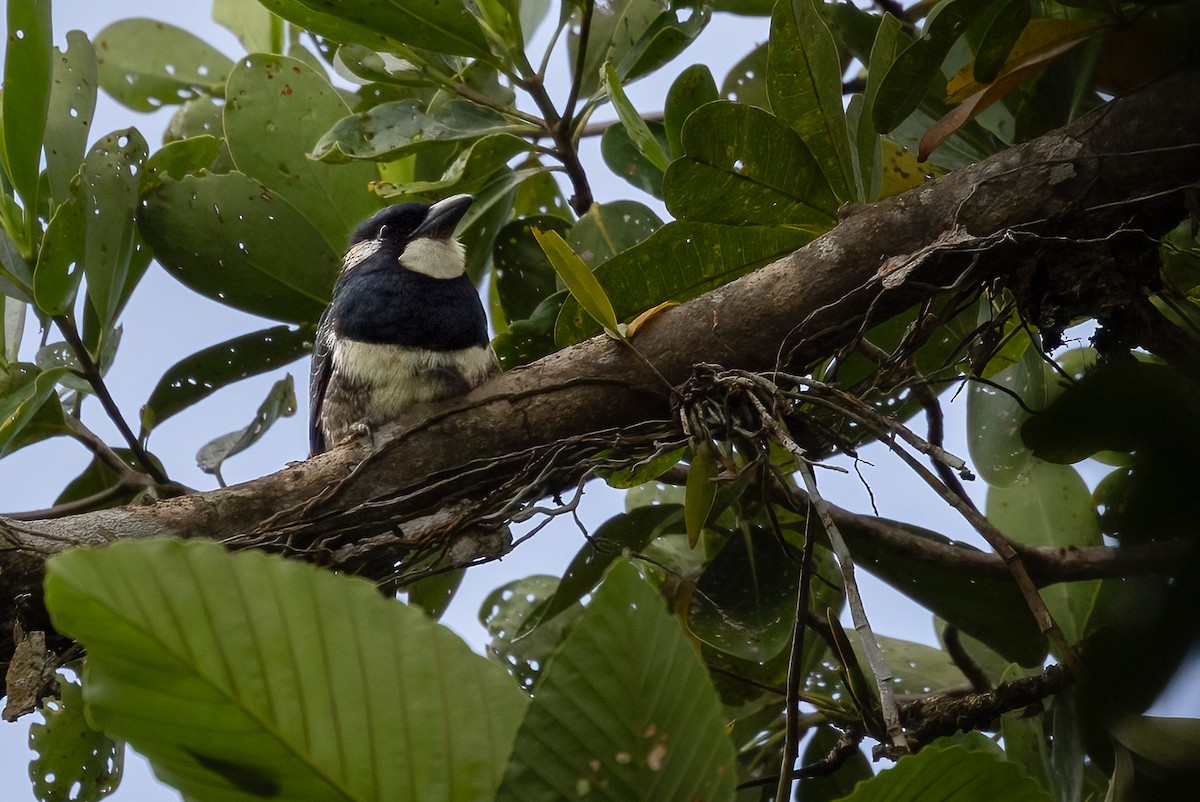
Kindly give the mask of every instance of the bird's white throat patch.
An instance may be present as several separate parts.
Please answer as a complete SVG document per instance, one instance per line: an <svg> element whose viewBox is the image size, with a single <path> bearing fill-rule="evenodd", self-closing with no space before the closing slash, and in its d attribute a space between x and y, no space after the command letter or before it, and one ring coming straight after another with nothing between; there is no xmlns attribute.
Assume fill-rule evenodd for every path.
<svg viewBox="0 0 1200 802"><path fill-rule="evenodd" d="M436 279L449 279L456 278L465 272L464 248L455 238L437 239L423 237L410 242L399 258L400 263L405 267L416 272L422 273Z"/></svg>

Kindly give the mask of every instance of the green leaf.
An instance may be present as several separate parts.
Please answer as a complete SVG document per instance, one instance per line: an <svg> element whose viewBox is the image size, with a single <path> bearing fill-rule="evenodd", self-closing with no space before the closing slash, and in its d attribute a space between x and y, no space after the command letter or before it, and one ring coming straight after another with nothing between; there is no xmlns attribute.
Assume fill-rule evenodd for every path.
<svg viewBox="0 0 1200 802"><path fill-rule="evenodd" d="M715 481L719 467L714 446L708 441L701 441L694 451L687 476L684 509L685 528L690 546L695 547L712 511L717 489Z"/></svg>
<svg viewBox="0 0 1200 802"><path fill-rule="evenodd" d="M1150 765L1142 767L1145 773L1162 778L1175 774L1175 779L1182 779L1181 775L1190 777L1191 783L1200 772L1200 720L1192 718L1172 718L1153 716L1127 716L1110 725L1109 730L1113 737L1135 755L1136 760Z"/></svg>
<svg viewBox="0 0 1200 802"><path fill-rule="evenodd" d="M531 129L529 124L511 121L496 111L463 99L450 100L436 110L422 110L423 102L414 98L380 104L365 112L345 117L328 129L312 149L312 158L330 162L342 162L354 159L389 160L445 142L469 141L500 133L528 133Z"/></svg>
<svg viewBox="0 0 1200 802"><path fill-rule="evenodd" d="M735 102L754 106L767 111L770 106L767 89L767 67L769 48L769 42L763 42L757 46L746 56L731 68L722 83L720 97Z"/></svg>
<svg viewBox="0 0 1200 802"><path fill-rule="evenodd" d="M608 260L595 271L596 278L607 292L619 320L626 320L665 301L685 301L795 250L812 239L814 235L800 229L763 226L726 226L689 222L672 222L665 225L644 241ZM554 338L560 347L583 340L599 332L600 327L592 322L574 298L566 300L556 323Z"/></svg>
<svg viewBox="0 0 1200 802"><path fill-rule="evenodd" d="M124 745L90 726L84 715L84 701L80 684L69 681L61 673L58 678L59 698L47 698L40 711L45 721L32 723L29 729L29 746L37 754L30 762L29 772L35 794L39 800L99 800L114 792L120 784L124 761Z"/></svg>
<svg viewBox="0 0 1200 802"><path fill-rule="evenodd" d="M631 76L631 71L639 54L635 47L664 12L663 3L658 0L615 0L607 3L594 4L579 90L580 96L589 97L596 94L601 86L603 65L608 61L614 64L621 80ZM579 45L579 32L576 26L571 26L568 40L571 63L575 63Z"/></svg>
<svg viewBox="0 0 1200 802"><path fill-rule="evenodd" d="M512 134L502 133L487 135L469 144L449 165L438 179L423 181L408 180L401 183L393 181L379 181L374 183L376 193L396 202L411 198L429 201L435 201L450 194L476 194L502 171L507 171L507 162L513 157L532 148L530 141Z"/></svg>
<svg viewBox="0 0 1200 802"><path fill-rule="evenodd" d="M566 238L573 249L593 271L601 264L620 253L627 250L650 236L663 225L662 221L651 209L640 203L628 199L604 203L594 203L588 210L571 228Z"/></svg>
<svg viewBox="0 0 1200 802"><path fill-rule="evenodd" d="M825 4L814 0L792 0L777 3L772 19L768 57L767 86L772 111L798 133L813 155L837 198L847 201L856 195L850 144L843 103L841 79L843 71L836 44L819 8Z"/></svg>
<svg viewBox="0 0 1200 802"><path fill-rule="evenodd" d="M642 156L648 160L660 171L665 171L670 161L665 149L651 132L646 122L630 102L621 85L621 81L610 61L604 65L605 85L612 103L626 131Z"/></svg>
<svg viewBox="0 0 1200 802"><path fill-rule="evenodd" d="M692 43L710 22L712 9L709 0L674 0L658 16L638 39L617 66L618 74L623 82L628 83L654 71L671 61Z"/></svg>
<svg viewBox="0 0 1200 802"><path fill-rule="evenodd" d="M55 387L59 379L68 371L65 367L41 372L32 366L15 363L0 369L0 457L6 456L32 441L28 432L23 433L24 429L36 420L44 406L58 410L59 422L61 427L61 406L55 393Z"/></svg>
<svg viewBox="0 0 1200 802"><path fill-rule="evenodd" d="M308 147L350 111L325 76L294 58L257 53L242 60L229 76L223 120L226 140L237 170L262 184L296 208L320 231L332 250L341 251L353 227L380 208L380 202L369 186L379 175L371 164L329 165L307 158Z"/></svg>
<svg viewBox="0 0 1200 802"><path fill-rule="evenodd" d="M250 313L287 322L316 322L326 306L341 259L314 226L291 205L242 173L187 175L180 181L166 178L145 197L138 224L160 263L184 284L200 294Z"/></svg>
<svg viewBox="0 0 1200 802"><path fill-rule="evenodd" d="M51 4L48 0L10 0L6 3L7 32L2 101L3 136L0 140L0 153L6 173L28 210L36 209L41 155L51 93L53 61Z"/></svg>
<svg viewBox="0 0 1200 802"><path fill-rule="evenodd" d="M981 477L992 487L1009 487L1025 482L1037 460L1021 438L1021 427L1030 416L1029 410L1038 411L1044 409L1047 403L1047 370L1040 350L1031 348L1024 353L1017 363L994 375L988 384L972 381L967 390L967 415L968 449L973 464Z"/></svg>
<svg viewBox="0 0 1200 802"><path fill-rule="evenodd" d="M570 223L556 216L540 215L514 220L499 231L493 251L494 282L506 321L516 321L531 317L539 304L558 289L557 274L534 236L533 230L555 231L561 235L569 231Z"/></svg>
<svg viewBox="0 0 1200 802"><path fill-rule="evenodd" d="M592 318L613 336L620 337L617 320L611 302L589 267L571 248L556 231L543 232L533 229L533 235L557 273L569 290L572 296Z"/></svg>
<svg viewBox="0 0 1200 802"><path fill-rule="evenodd" d="M29 303L32 299L33 271L17 245L4 229L0 226L0 294ZM0 200L5 197L0 193Z"/></svg>
<svg viewBox="0 0 1200 802"><path fill-rule="evenodd" d="M858 785L853 793L844 798L844 802L964 802L975 802L979 800L1004 800L1008 802L1050 802L1050 797L1035 780L1023 774L1017 766L989 752L974 750L962 745L949 745L942 739L924 747L918 754L904 756L893 767Z"/></svg>
<svg viewBox="0 0 1200 802"><path fill-rule="evenodd" d="M222 95L226 79L234 65L229 58L190 32L169 24L149 19L138 18L121 20L104 28L94 39L99 56L99 79L101 88L120 103L136 111L149 112L166 105L178 104L201 94Z"/></svg>
<svg viewBox="0 0 1200 802"><path fill-rule="evenodd" d="M264 53L277 52L282 38L282 24L264 6L255 0L213 0L212 9L212 17L214 21L234 34L248 53Z"/></svg>
<svg viewBox="0 0 1200 802"><path fill-rule="evenodd" d="M605 163L613 173L634 187L658 199L663 198L663 171L643 155L624 124L618 121L606 128L601 138L601 154ZM665 130L661 123L650 122L646 124L651 136L659 140L659 148L666 148Z"/></svg>
<svg viewBox="0 0 1200 802"><path fill-rule="evenodd" d="M116 488L122 481L123 477L106 462L97 457L93 457L86 467L74 478L70 481L54 501L55 506L70 502L89 498L99 493ZM130 487L107 497L104 501L94 504L93 509L108 508L125 505L134 501L143 491L137 487ZM125 448L115 448L111 450L127 465L135 471L144 472L143 466L132 450ZM159 469L166 473L161 463L154 455L150 454L150 458Z"/></svg>
<svg viewBox="0 0 1200 802"><path fill-rule="evenodd" d="M503 666L526 692L534 690L551 656L561 643L567 630L583 610L577 603L553 620L545 619L543 623L528 631L540 615L558 583L558 578L546 575L535 575L504 584L487 596L479 611L479 620L492 637L486 648L487 655Z"/></svg>
<svg viewBox="0 0 1200 802"><path fill-rule="evenodd" d="M989 580L941 570L902 547L888 547L884 541L854 527L843 527L843 534L858 566L883 580L950 623L979 640L1008 660L1027 666L1040 665L1046 655L1046 642L1014 581L1010 578ZM952 546L952 541L936 533L908 524L891 522L911 535L944 546ZM967 553L975 550L968 546L959 546Z"/></svg>
<svg viewBox="0 0 1200 802"><path fill-rule="evenodd" d="M1098 519L1092 504L1091 493L1077 471L1072 467L1036 461L1021 482L1008 487L989 487L986 508L988 519L1007 535L1025 545L1057 548L1065 550L1103 545ZM1049 609L1070 643L1075 643L1081 638L1100 586L1099 580L1058 583L1042 589L1041 593Z"/></svg>
<svg viewBox="0 0 1200 802"><path fill-rule="evenodd" d="M221 152L222 142L212 135L201 134L167 143L152 154L145 164L138 191L144 195L155 189L164 177L179 181L189 175L195 175L212 166Z"/></svg>
<svg viewBox="0 0 1200 802"><path fill-rule="evenodd" d="M45 315L54 316L64 314L73 308L79 285L83 275L84 220L77 199L70 198L57 208L47 226L39 253L33 281L34 299L38 309Z"/></svg>
<svg viewBox="0 0 1200 802"><path fill-rule="evenodd" d="M1031 17L1031 7L1030 0L1008 0L998 10L986 29L977 50L974 63L973 76L976 81L986 84L996 79Z"/></svg>
<svg viewBox="0 0 1200 802"><path fill-rule="evenodd" d="M293 379L290 373L273 385L266 398L259 408L253 421L245 427L214 439L201 448L197 455L197 466L205 472L221 477L220 469L224 461L248 448L259 440L280 417L290 417L295 413L297 405Z"/></svg>
<svg viewBox="0 0 1200 802"><path fill-rule="evenodd" d="M896 17L885 13L881 19L870 51L867 81L860 108L856 108L857 122L855 126L855 154L857 169L857 178L864 201L873 202L880 197L882 178L882 159L880 138L875 129L873 118L873 110L877 101L880 84L901 50L910 41L901 34L901 23Z"/></svg>
<svg viewBox="0 0 1200 802"><path fill-rule="evenodd" d="M145 439L152 430L169 418L226 386L246 378L271 371L295 361L311 349L314 334L311 325L293 329L285 326L276 326L236 337L197 352L172 365L158 381L145 405L141 409L141 440Z"/></svg>
<svg viewBox="0 0 1200 802"><path fill-rule="evenodd" d="M749 106L717 100L692 112L682 133L685 157L672 162L664 177L664 190L668 208L677 218L730 225L788 225L819 234L834 225L839 201L801 136L766 111Z"/></svg>
<svg viewBox="0 0 1200 802"><path fill-rule="evenodd" d="M977 18L991 0L942 0L928 16L920 38L906 46L888 70L880 85L872 113L875 130L881 133L890 132L915 110L927 94L945 58L970 23Z"/></svg>
<svg viewBox="0 0 1200 802"><path fill-rule="evenodd" d="M136 213L138 201L139 176L148 153L148 146L139 132L132 128L113 132L99 140L90 150L81 169L83 233L83 268L87 283L87 295L103 327L111 326L122 303L137 243Z"/></svg>
<svg viewBox="0 0 1200 802"><path fill-rule="evenodd" d="M1050 748L1047 736L1047 717L1044 709L1036 707L1010 711L1002 714L1000 733L1003 737L1006 757L1021 767L1025 773L1036 780L1057 798L1063 798L1057 792L1057 783L1051 763ZM1037 669L1022 669L1012 665L1004 674L1000 681L1007 682L1037 674Z"/></svg>
<svg viewBox="0 0 1200 802"><path fill-rule="evenodd" d="M657 537L668 531L678 531L683 518L683 508L676 504L661 504L636 508L626 513L620 513L606 521L597 528L568 566L553 595L537 617L536 622L539 626L575 605L594 589L610 566L625 553L640 551ZM533 622L526 622L521 629L528 629Z"/></svg>
<svg viewBox="0 0 1200 802"><path fill-rule="evenodd" d="M676 802L733 800L736 781L735 755L711 681L678 623L663 608L661 598L626 561L616 564L549 664L520 730L497 800L557 800L582 797L600 800Z"/></svg>
<svg viewBox="0 0 1200 802"><path fill-rule="evenodd" d="M413 582L404 588L409 604L419 607L433 620L439 620L453 599L465 575L465 568L440 572Z"/></svg>
<svg viewBox="0 0 1200 802"><path fill-rule="evenodd" d="M264 798L323 800L367 799L474 800L488 797L499 781L527 700L506 674L419 611L382 597L372 584L257 552L228 553L217 543L158 539L119 543L102 550L75 549L55 556L49 565L45 599L56 627L87 647L84 687L89 720L148 757L158 776L188 797L248 802Z"/></svg>
<svg viewBox="0 0 1200 802"><path fill-rule="evenodd" d="M675 159L683 155L682 130L689 115L699 107L720 97L712 73L706 65L695 64L682 71L672 84L668 92L664 112L664 124L670 153Z"/></svg>
<svg viewBox="0 0 1200 802"><path fill-rule="evenodd" d="M464 3L418 0L381 4L370 0L340 0L335 4L318 0L260 0L272 12L304 29L339 43L356 43L366 45L377 51L392 52L391 42L400 42L441 53L475 57L487 57L489 52L487 41L478 22Z"/></svg>
<svg viewBox="0 0 1200 802"><path fill-rule="evenodd" d="M750 526L747 531L735 531L707 566L697 582L689 604L687 623L690 632L709 646L743 660L764 663L779 655L790 642L794 623L799 572L798 563L784 551L774 535L761 526Z"/></svg>
<svg viewBox="0 0 1200 802"><path fill-rule="evenodd" d="M85 154L88 137L95 110L98 81L96 53L93 46L85 34L73 29L66 36L68 48L64 53L55 49L53 82L47 114L45 137L46 172L52 203L57 206L71 198L70 182L79 171Z"/></svg>

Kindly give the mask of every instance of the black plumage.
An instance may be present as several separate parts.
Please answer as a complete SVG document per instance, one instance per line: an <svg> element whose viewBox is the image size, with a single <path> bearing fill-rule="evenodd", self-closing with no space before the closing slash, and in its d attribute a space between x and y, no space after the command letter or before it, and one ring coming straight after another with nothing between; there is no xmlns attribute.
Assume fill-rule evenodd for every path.
<svg viewBox="0 0 1200 802"><path fill-rule="evenodd" d="M463 252L452 231L471 203L470 196L456 196L433 205L408 203L386 208L356 228L333 291L333 298L320 323L313 352L310 380L310 453L319 454L357 430L370 430L395 418L413 404L443 400L468 391L499 371L487 337L486 317L478 294L466 275Z"/></svg>

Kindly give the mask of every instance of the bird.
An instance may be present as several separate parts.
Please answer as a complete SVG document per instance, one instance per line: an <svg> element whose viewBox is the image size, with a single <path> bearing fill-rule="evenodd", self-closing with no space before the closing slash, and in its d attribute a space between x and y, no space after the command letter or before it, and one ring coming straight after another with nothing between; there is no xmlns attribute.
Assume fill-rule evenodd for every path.
<svg viewBox="0 0 1200 802"><path fill-rule="evenodd" d="M332 291L332 300L319 321L312 353L310 375L310 457L321 453L356 434L369 434L416 404L441 401L466 393L499 372L499 364L488 340L486 315L479 296L465 270L465 251L453 231L474 200L470 195L456 195L433 204L404 202L383 209L355 228Z"/></svg>

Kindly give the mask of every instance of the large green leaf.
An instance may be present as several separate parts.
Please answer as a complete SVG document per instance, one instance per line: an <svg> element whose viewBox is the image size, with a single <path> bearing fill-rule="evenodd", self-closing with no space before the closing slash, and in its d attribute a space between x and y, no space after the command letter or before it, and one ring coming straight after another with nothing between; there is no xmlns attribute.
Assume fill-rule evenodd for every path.
<svg viewBox="0 0 1200 802"><path fill-rule="evenodd" d="M843 70L836 44L820 10L823 3L812 0L792 0L777 3L772 19L768 62L767 85L772 111L799 134L812 153L837 197L846 201L856 195L850 144L843 103L841 77Z"/></svg>
<svg viewBox="0 0 1200 802"><path fill-rule="evenodd" d="M168 418L232 383L279 368L296 360L309 351L313 340L313 329L310 325L297 328L276 326L228 340L197 352L171 366L159 380L141 411L141 436L144 440L149 432Z"/></svg>
<svg viewBox="0 0 1200 802"><path fill-rule="evenodd" d="M555 231L565 235L571 225L566 221L553 215L540 215L515 220L503 227L497 236L493 252L494 286L503 309L504 319L511 322L529 318L544 299L558 290L557 275L532 233L534 228L544 231Z"/></svg>
<svg viewBox="0 0 1200 802"><path fill-rule="evenodd" d="M3 135L0 139L0 152L6 173L28 209L36 208L41 151L51 93L52 65L52 34L51 5L49 0L10 0L6 3L7 33L2 100Z"/></svg>
<svg viewBox="0 0 1200 802"><path fill-rule="evenodd" d="M1065 550L1103 545L1098 519L1089 490L1077 471L1070 466L1036 461L1020 482L1007 487L989 487L986 506L988 519L1010 537L1026 545L1057 548ZM1041 594L1069 642L1074 643L1080 639L1100 586L1100 580L1058 583L1042 589Z"/></svg>
<svg viewBox="0 0 1200 802"><path fill-rule="evenodd" d="M616 564L547 667L518 736L497 800L560 800L582 796L599 800L677 802L733 800L736 781L735 755L711 681L678 623L668 615L659 596L626 560Z"/></svg>
<svg viewBox="0 0 1200 802"><path fill-rule="evenodd" d="M1032 412L1044 410L1048 402L1048 376L1044 358L1039 349L1029 348L1018 362L994 375L989 383L973 382L967 389L968 450L973 463L982 478L992 487L1009 487L1026 481L1029 472L1038 461L1021 438L1021 428Z"/></svg>
<svg viewBox="0 0 1200 802"><path fill-rule="evenodd" d="M882 184L882 159L880 138L873 123L873 111L881 82L902 48L909 40L902 36L900 20L889 14L883 14L870 50L867 82L860 107L855 109L857 116L855 127L855 159L857 167L857 178L864 201L872 202L879 198Z"/></svg>
<svg viewBox="0 0 1200 802"><path fill-rule="evenodd" d="M308 150L327 130L350 111L325 76L297 59L257 53L241 61L229 76L223 122L229 150L237 169L289 202L320 231L333 250L341 251L352 228L382 206L378 198L369 187L379 174L372 164L329 165L307 158Z"/></svg>
<svg viewBox="0 0 1200 802"><path fill-rule="evenodd" d="M819 233L835 225L839 201L816 160L799 134L773 115L754 107L717 100L692 112L681 134L685 157L672 162L664 177L664 192L669 210L681 219L730 225L788 225Z"/></svg>
<svg viewBox="0 0 1200 802"><path fill-rule="evenodd" d="M768 110L770 106L767 89L767 65L769 50L769 42L762 42L732 67L722 82L720 94L722 98Z"/></svg>
<svg viewBox="0 0 1200 802"><path fill-rule="evenodd" d="M117 101L137 111L150 112L164 105L177 104L201 94L222 94L225 81L234 65L228 57L190 32L156 20L138 18L120 20L104 28L94 39L99 54L99 85Z"/></svg>
<svg viewBox="0 0 1200 802"><path fill-rule="evenodd" d="M419 611L383 597L368 583L258 552L231 554L215 543L152 540L120 543L103 550L71 550L50 560L45 599L57 629L80 641L87 649L84 684L89 719L113 736L125 739L152 762L157 774L189 798L227 802L258 800L476 800L488 797L500 779L527 700L502 669L470 651L462 641Z"/></svg>
<svg viewBox="0 0 1200 802"><path fill-rule="evenodd" d="M136 129L114 131L101 139L92 148L84 161L80 174L83 197L83 268L87 283L87 294L102 326L110 325L123 301L137 244L136 214L140 173L148 153L147 143Z"/></svg>
<svg viewBox="0 0 1200 802"><path fill-rule="evenodd" d="M509 671L520 686L528 692L535 688L551 656L563 641L566 631L583 609L579 604L570 605L564 613L553 620L543 618L541 614L559 582L556 576L534 575L507 583L491 592L481 605L478 618L491 636L485 652ZM543 622L534 628L540 618Z"/></svg>
<svg viewBox="0 0 1200 802"><path fill-rule="evenodd" d="M47 116L45 136L46 171L52 202L57 205L63 203L71 196L70 181L79 171L84 154L96 104L97 88L97 62L94 47L83 32L72 30L67 33L67 51L55 51L54 79Z"/></svg>
<svg viewBox="0 0 1200 802"><path fill-rule="evenodd" d="M189 175L177 181L167 177L145 196L138 224L160 263L173 275L196 292L241 310L286 322L316 322L327 303L341 259L313 225L288 202L241 173Z"/></svg>
<svg viewBox="0 0 1200 802"><path fill-rule="evenodd" d="M662 221L651 209L640 203L630 200L619 200L606 203L595 203L578 220L564 236L573 249L594 270L601 264L620 253L627 250L650 236L663 225Z"/></svg>
<svg viewBox="0 0 1200 802"><path fill-rule="evenodd" d="M729 226L688 222L671 222L642 242L610 259L595 270L596 276L612 303L619 321L624 321L667 300L683 301L697 296L738 276L795 250L813 239L813 234L798 228L759 226ZM577 342L601 331L572 298L564 304L555 326L555 341L561 346Z"/></svg>
<svg viewBox="0 0 1200 802"><path fill-rule="evenodd" d="M344 44L354 43L366 45L381 51L392 51L392 42L400 42L442 53L476 57L488 55L487 41L477 20L470 12L466 3L437 0L391 0L384 2L364 0L259 0L272 12L304 29Z"/></svg>
<svg viewBox="0 0 1200 802"><path fill-rule="evenodd" d="M1050 802L1050 796L1036 781L1022 773L1018 766L1003 759L989 750L974 749L942 739L924 747L919 754L902 757L894 767L883 771L874 778L859 784L853 793L844 798L844 802L975 802L979 800L1004 800L1008 802Z"/></svg>

